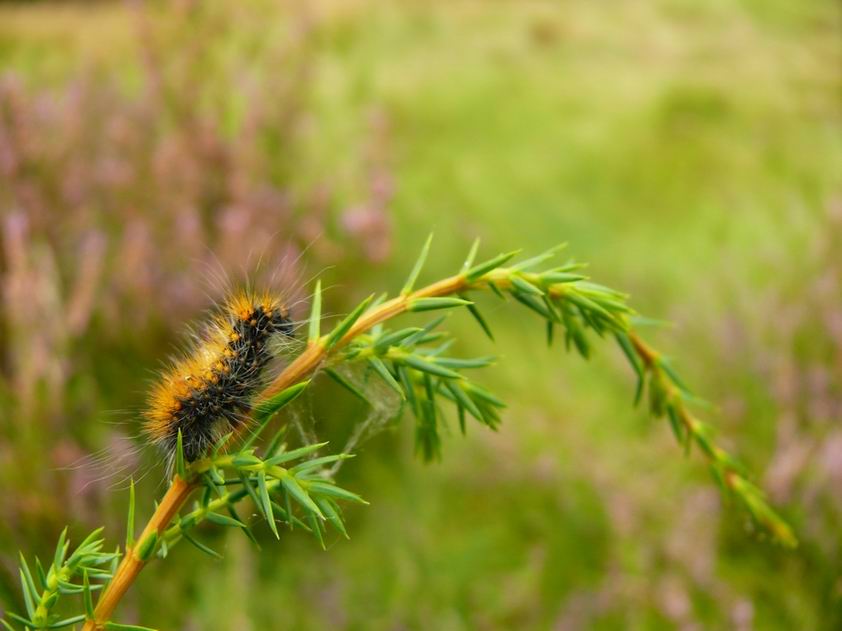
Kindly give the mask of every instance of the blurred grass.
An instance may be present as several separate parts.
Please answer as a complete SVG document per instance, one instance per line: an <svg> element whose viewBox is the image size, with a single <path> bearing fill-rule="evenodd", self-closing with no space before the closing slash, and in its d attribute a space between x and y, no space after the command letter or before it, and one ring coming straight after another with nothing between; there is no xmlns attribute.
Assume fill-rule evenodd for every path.
<svg viewBox="0 0 842 631"><path fill-rule="evenodd" d="M393 209L396 251L388 266L373 270L338 269L327 274L352 295L400 285L428 231L437 235L425 278L453 271L477 233L488 252L517 246L534 252L564 240L598 280L629 290L644 314L673 319L677 327L654 334L702 392L718 403L738 395L744 413L713 412L715 422L759 474L773 455L777 409L768 384L742 358L738 384L719 377L728 352L719 342L722 322L753 312L735 311L784 277L796 279L842 183L838 5L826 2L551 2L323 3L312 9L318 36L313 170L299 174L303 182L330 172L349 200L356 194L349 157L364 140L366 116L374 109L387 117L396 187ZM545 348L541 330L495 304L490 312L504 360L484 377L511 404L499 435L478 431L446 441L444 463L428 468L413 460L410 428L378 436L360 450L360 457L343 470L344 485L361 491L373 505L349 514L351 542L336 541L325 555L306 537L292 534L260 556L235 537L208 531L208 540L227 551L226 560L216 564L186 548L146 571L125 609L162 628L252 629L627 629L692 628L831 629L842 623L839 557L824 558L810 541L793 554L754 540L732 507L723 507L700 462L682 458L666 427L652 424L631 408L632 381L613 351L602 352L589 366ZM88 63L99 72L131 70L130 21L119 4L0 7L0 63L37 83L54 83ZM451 324L463 350L490 350L471 324L455 316ZM809 519L793 503L788 514L799 526ZM138 384L113 384L113 396L138 389ZM339 416L366 413L344 400ZM774 316L757 309L748 328ZM2 542L3 556L12 556L16 542Z"/></svg>

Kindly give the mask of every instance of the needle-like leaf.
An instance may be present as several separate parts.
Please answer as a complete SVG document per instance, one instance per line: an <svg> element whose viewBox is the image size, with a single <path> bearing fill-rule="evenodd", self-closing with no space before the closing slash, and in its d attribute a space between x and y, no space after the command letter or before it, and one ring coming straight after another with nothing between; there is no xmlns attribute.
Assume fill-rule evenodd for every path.
<svg viewBox="0 0 842 631"><path fill-rule="evenodd" d="M319 279L316 284L313 296L309 321L308 326L308 343L313 344L319 339L320 335L321 308L322 304L322 295L321 280Z"/></svg>
<svg viewBox="0 0 842 631"><path fill-rule="evenodd" d="M415 263L405 284L401 291L401 295L408 295L413 291L415 284L422 268L425 263L428 256L433 236L432 232L428 237L424 245L418 258Z"/></svg>
<svg viewBox="0 0 842 631"><path fill-rule="evenodd" d="M351 329L356 322L369 306L374 297L373 293L364 300L347 316L329 333L325 342L325 347L328 351L333 348Z"/></svg>
<svg viewBox="0 0 842 631"><path fill-rule="evenodd" d="M129 497L129 503L127 519L126 536L126 545L125 547L128 552L134 545L134 532L135 510L135 488L133 478L130 480Z"/></svg>

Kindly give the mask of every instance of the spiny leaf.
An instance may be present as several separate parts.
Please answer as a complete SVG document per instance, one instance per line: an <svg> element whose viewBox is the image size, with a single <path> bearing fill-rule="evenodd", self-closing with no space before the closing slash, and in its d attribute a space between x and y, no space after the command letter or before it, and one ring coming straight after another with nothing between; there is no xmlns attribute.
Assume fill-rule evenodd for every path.
<svg viewBox="0 0 842 631"><path fill-rule="evenodd" d="M226 485L226 480L222 471L216 467L212 467L207 473L205 477L206 483L211 487L218 497L223 497L224 494L223 489Z"/></svg>
<svg viewBox="0 0 842 631"><path fill-rule="evenodd" d="M318 540L323 550L326 550L322 531L322 527L315 513L310 512L308 515L312 530L314 534Z"/></svg>
<svg viewBox="0 0 842 631"><path fill-rule="evenodd" d="M684 446L685 443L684 428L679 415L674 406L670 404L667 407L668 418L672 429L677 441ZM689 435L686 441L686 445L689 445Z"/></svg>
<svg viewBox="0 0 842 631"><path fill-rule="evenodd" d="M560 314L559 309L557 306L548 295L545 294L541 296L541 300L544 304L551 316L552 317L547 319L548 323L562 323L562 318Z"/></svg>
<svg viewBox="0 0 842 631"><path fill-rule="evenodd" d="M404 391L395 379L382 360L376 357L370 357L366 359L371 366L386 383L390 387L404 399L406 398Z"/></svg>
<svg viewBox="0 0 842 631"><path fill-rule="evenodd" d="M308 343L314 343L320 338L320 327L321 313L322 297L321 280L319 279L316 284L313 296L308 331Z"/></svg>
<svg viewBox="0 0 842 631"><path fill-rule="evenodd" d="M293 514L291 495L289 491L284 487L284 493L285 513L289 516L288 523L289 529L292 531L294 527L294 524L300 522ZM306 529L310 528L305 525L302 526Z"/></svg>
<svg viewBox="0 0 842 631"><path fill-rule="evenodd" d="M251 449L247 452L241 452L236 454L231 461L232 466L237 469L249 470L251 471L263 468L263 461L253 453L253 449Z"/></svg>
<svg viewBox="0 0 842 631"><path fill-rule="evenodd" d="M276 515L280 515L282 521L290 526L291 530L293 524L297 525L307 532L312 532L312 529L305 522L301 521L298 517L291 513L291 507L287 502L285 507L283 507L275 501L273 499L272 506ZM287 495L284 491L285 497Z"/></svg>
<svg viewBox="0 0 842 631"><path fill-rule="evenodd" d="M334 369L330 368L325 368L324 370L327 375L337 383L347 390L360 400L366 403L370 403L365 394L354 384Z"/></svg>
<svg viewBox="0 0 842 631"><path fill-rule="evenodd" d="M72 556L73 558L91 551L89 550L95 548L100 548L103 542L99 538L105 527L98 527L91 532L79 545L74 552Z"/></svg>
<svg viewBox="0 0 842 631"><path fill-rule="evenodd" d="M366 309L374 298L374 293L365 299L329 333L325 342L325 348L328 350L332 349L350 330Z"/></svg>
<svg viewBox="0 0 842 631"><path fill-rule="evenodd" d="M585 293L593 297L600 296L610 297L619 300L628 300L629 294L615 290L609 287L588 281L577 282L576 287L580 293Z"/></svg>
<svg viewBox="0 0 842 631"><path fill-rule="evenodd" d="M363 504L367 505L369 503L358 495L350 491L326 482L312 481L308 483L308 488L311 493Z"/></svg>
<svg viewBox="0 0 842 631"><path fill-rule="evenodd" d="M36 556L35 558L36 576L38 579L40 589L46 589L47 585L47 581L46 574L41 563L39 558Z"/></svg>
<svg viewBox="0 0 842 631"><path fill-rule="evenodd" d="M436 364L449 368L460 369L483 368L491 365L496 361L496 357L492 356L487 356L475 358L464 358L442 357L436 356L434 360Z"/></svg>
<svg viewBox="0 0 842 631"><path fill-rule="evenodd" d="M264 458L270 458L275 455L278 450L282 447L282 441L286 434L287 430L287 426L285 425L278 430L268 444L264 452Z"/></svg>
<svg viewBox="0 0 842 631"><path fill-rule="evenodd" d="M266 518L266 514L263 514L262 503L260 499L255 492L248 477L244 474L240 473L239 477L243 488L247 493L255 505L261 513Z"/></svg>
<svg viewBox="0 0 842 631"><path fill-rule="evenodd" d="M472 266L476 257L480 243L480 239L478 236L473 242L465 261L464 262L461 270L463 273L470 269Z"/></svg>
<svg viewBox="0 0 842 631"><path fill-rule="evenodd" d="M134 545L134 532L135 510L135 487L132 477L130 481L129 498L129 505L127 518L126 539L126 550L131 549Z"/></svg>
<svg viewBox="0 0 842 631"><path fill-rule="evenodd" d="M412 292L416 281L427 258L432 240L433 234L431 233L428 237L414 266L401 292L402 295L407 295Z"/></svg>
<svg viewBox="0 0 842 631"><path fill-rule="evenodd" d="M402 366L398 365L397 370L406 399L410 404L417 416L418 410L418 404L414 386L411 375L408 369Z"/></svg>
<svg viewBox="0 0 842 631"><path fill-rule="evenodd" d="M223 557L219 553L202 543L198 540L191 536L187 529L183 527L181 533L185 540L201 551L210 556L217 559L222 559Z"/></svg>
<svg viewBox="0 0 842 631"><path fill-rule="evenodd" d="M275 466L287 462L298 459L317 451L327 445L327 441L319 443L315 443L301 447L291 451L280 453L265 461L266 466Z"/></svg>
<svg viewBox="0 0 842 631"><path fill-rule="evenodd" d="M310 380L306 380L287 388L281 392L266 400L259 403L255 409L253 417L260 425L257 431L253 432L243 445L243 449L251 446L274 415L278 413L282 408L290 403L302 393L310 383Z"/></svg>
<svg viewBox="0 0 842 631"><path fill-rule="evenodd" d="M110 564L110 574L115 575L118 567L119 561L121 554L120 555L119 544L115 549Z"/></svg>
<svg viewBox="0 0 842 631"><path fill-rule="evenodd" d="M37 626L30 620L21 616L10 611L6 611L5 614L13 620L22 624L26 625L27 631L31 627Z"/></svg>
<svg viewBox="0 0 842 631"><path fill-rule="evenodd" d="M291 496L305 508L310 511L316 514L324 520L324 517L319 508L312 499L295 478L290 475L286 475L281 478L281 483Z"/></svg>
<svg viewBox="0 0 842 631"><path fill-rule="evenodd" d="M63 595L75 595L83 592L85 587L70 583L60 580L58 583L58 592Z"/></svg>
<svg viewBox="0 0 842 631"><path fill-rule="evenodd" d="M445 381L444 384L459 405L460 408L464 408L474 416L477 420L482 421L483 417L482 413L472 398L467 395L461 387L460 382L452 381Z"/></svg>
<svg viewBox="0 0 842 631"><path fill-rule="evenodd" d="M22 568L19 571L22 590L24 598L24 602L27 613L31 619L35 614L35 608L32 591L31 593L25 574ZM34 597L37 601L38 597L37 592Z"/></svg>
<svg viewBox="0 0 842 631"><path fill-rule="evenodd" d="M246 524L232 517L214 512L208 512L205 517L211 522L221 526L230 527L236 527L244 529L247 528Z"/></svg>
<svg viewBox="0 0 842 631"><path fill-rule="evenodd" d="M504 301L506 300L505 296L501 290L495 282L489 279L488 284L489 289L499 298Z"/></svg>
<svg viewBox="0 0 842 631"><path fill-rule="evenodd" d="M630 324L636 329L647 327L662 328L675 326L672 322L668 321L649 318L638 315L631 315L629 319Z"/></svg>
<svg viewBox="0 0 842 631"><path fill-rule="evenodd" d="M615 333L615 338L633 369L639 378L643 377L644 367L640 358L634 348L627 334L617 332L619 333Z"/></svg>
<svg viewBox="0 0 842 631"><path fill-rule="evenodd" d="M59 537L54 556L54 567L57 569L63 566L65 556L67 552L68 543L66 540L68 527L65 527Z"/></svg>
<svg viewBox="0 0 842 631"><path fill-rule="evenodd" d="M608 320L613 321L613 316L603 307L584 295L572 291L564 293L563 298L577 305L585 313L591 311L603 316Z"/></svg>
<svg viewBox="0 0 842 631"><path fill-rule="evenodd" d="M443 309L453 308L470 305L471 302L460 298L446 297L430 297L426 298L416 298L408 302L407 310L411 312L422 312Z"/></svg>
<svg viewBox="0 0 842 631"><path fill-rule="evenodd" d="M489 326L474 303L470 302L465 306L491 341L495 341ZM468 300L464 295L460 295L464 299Z"/></svg>
<svg viewBox="0 0 842 631"><path fill-rule="evenodd" d="M264 471L260 471L257 475L258 487L259 495L264 515L269 526L276 539L279 539L279 535L272 510L271 500L270 499L266 482L266 475Z"/></svg>
<svg viewBox="0 0 842 631"><path fill-rule="evenodd" d="M290 473L295 476L298 476L316 468L342 460L350 459L354 457L353 454L340 453L340 454L329 455L305 461L290 469Z"/></svg>
<svg viewBox="0 0 842 631"><path fill-rule="evenodd" d="M228 512L231 518L237 522L242 524L241 529L247 537L259 550L260 546L256 538L250 528L240 518L233 505L229 504L227 507Z"/></svg>
<svg viewBox="0 0 842 631"><path fill-rule="evenodd" d="M486 274L503 265L509 261L521 251L519 249L508 253L501 254L489 260L472 267L465 272L466 279L469 283L473 283Z"/></svg>
<svg viewBox="0 0 842 631"><path fill-rule="evenodd" d="M552 258L560 251L567 247L567 243L561 243L543 253L520 262L512 266L512 271L522 271L539 265Z"/></svg>
<svg viewBox="0 0 842 631"><path fill-rule="evenodd" d="M659 356L657 360L657 364L668 376L674 385L678 387L681 391L689 393L690 390L672 366L670 361L665 356Z"/></svg>
<svg viewBox="0 0 842 631"><path fill-rule="evenodd" d="M22 553L19 553L20 565L22 572L25 577L26 583L25 587L27 587L34 601L37 602L40 598L40 596L27 563Z"/></svg>
<svg viewBox="0 0 842 631"><path fill-rule="evenodd" d="M370 308L374 309L384 302L388 296L388 292L383 292L371 303ZM371 332L374 335L380 335L382 332L384 326L384 322L380 322L372 327Z"/></svg>
<svg viewBox="0 0 842 631"><path fill-rule="evenodd" d="M60 597L60 593L57 591L48 591L41 597L40 601L39 608L43 607L48 612L56 603ZM36 610L36 619L38 616Z"/></svg>
<svg viewBox="0 0 842 631"><path fill-rule="evenodd" d="M587 277L583 275L566 272L546 272L540 275L542 281L548 285L562 284L580 281L587 279Z"/></svg>
<svg viewBox="0 0 842 631"><path fill-rule="evenodd" d="M402 362L415 369L427 373L449 379L459 379L461 376L456 372L444 367L423 359L415 355L407 355L400 358Z"/></svg>
<svg viewBox="0 0 842 631"><path fill-rule="evenodd" d="M441 442L438 431L436 414L434 402L428 398L420 401L421 413L416 426L416 453L420 452L425 462L429 462L436 459L440 458L441 450Z"/></svg>
<svg viewBox="0 0 842 631"><path fill-rule="evenodd" d="M447 315L442 315L427 323L426 325L405 339L402 346L410 347L421 342L427 335L441 324L446 319Z"/></svg>
<svg viewBox="0 0 842 631"><path fill-rule="evenodd" d="M646 381L645 372L639 376L636 386L634 398L634 406L637 407L641 400L645 389Z"/></svg>
<svg viewBox="0 0 842 631"><path fill-rule="evenodd" d="M152 531L147 537L140 542L136 549L135 553L138 559L145 562L152 556L158 541L158 531Z"/></svg>
<svg viewBox="0 0 842 631"><path fill-rule="evenodd" d="M91 589L87 570L83 570L83 587L84 595L83 597L86 614L88 619L94 620L94 610Z"/></svg>
<svg viewBox="0 0 842 631"><path fill-rule="evenodd" d="M470 394L486 402L495 407L502 408L506 407L505 403L486 389L472 382L464 381L463 384L466 391Z"/></svg>
<svg viewBox="0 0 842 631"><path fill-rule="evenodd" d="M544 292L540 289L522 277L516 275L512 275L511 278L512 285L524 293L539 296L543 296Z"/></svg>
<svg viewBox="0 0 842 631"><path fill-rule="evenodd" d="M176 459L176 473L182 480L186 480L185 458L183 448L183 438L181 428L179 428L177 436Z"/></svg>
<svg viewBox="0 0 842 631"><path fill-rule="evenodd" d="M335 504L330 499L322 497L318 497L314 499L327 519L346 539L350 539L344 524Z"/></svg>
<svg viewBox="0 0 842 631"><path fill-rule="evenodd" d="M214 445L212 449L212 454L215 456L219 455L219 454L226 445L233 435L234 431L232 431L225 434L218 439Z"/></svg>
<svg viewBox="0 0 842 631"><path fill-rule="evenodd" d="M47 629L58 629L62 628L82 622L86 619L86 616L82 614L75 616L55 622L44 628Z"/></svg>
<svg viewBox="0 0 842 631"><path fill-rule="evenodd" d="M510 293L513 297L525 306L539 314L542 317L548 320L553 320L554 317L542 300L540 300L534 295L530 293L526 293L518 290L515 290Z"/></svg>
<svg viewBox="0 0 842 631"><path fill-rule="evenodd" d="M373 347L376 353L382 353L392 346L398 346L406 339L415 334L423 331L423 329L419 327L411 327L385 334L377 338Z"/></svg>

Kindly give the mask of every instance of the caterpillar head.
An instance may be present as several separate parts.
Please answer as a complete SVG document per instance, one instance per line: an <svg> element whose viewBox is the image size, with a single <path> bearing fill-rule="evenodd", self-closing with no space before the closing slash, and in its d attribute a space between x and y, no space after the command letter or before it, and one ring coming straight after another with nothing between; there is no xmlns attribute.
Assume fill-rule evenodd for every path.
<svg viewBox="0 0 842 631"><path fill-rule="evenodd" d="M225 312L235 326L239 323L243 326L251 327L261 334L281 333L291 337L293 333L293 325L287 308L279 298L267 292L256 294L243 292L235 295L227 301Z"/></svg>

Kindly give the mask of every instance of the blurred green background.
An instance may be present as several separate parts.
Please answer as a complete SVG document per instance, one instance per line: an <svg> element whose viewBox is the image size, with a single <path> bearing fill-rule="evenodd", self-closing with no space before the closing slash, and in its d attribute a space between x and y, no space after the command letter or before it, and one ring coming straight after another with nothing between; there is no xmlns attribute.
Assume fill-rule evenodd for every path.
<svg viewBox="0 0 842 631"><path fill-rule="evenodd" d="M145 387L189 320L200 317L227 275L294 288L293 298L306 301L306 280L322 274L329 311L340 314L371 291L398 290L429 231L436 239L423 279L433 280L457 269L476 235L487 255L518 247L534 253L565 240L597 281L629 291L640 312L675 324L650 333L699 391L718 405L709 415L796 529L802 546L787 552L760 539L737 508L722 499L698 458L683 458L668 429L631 407L633 378L612 346L586 364L544 344L542 327L491 300L487 306L499 344L493 347L461 313L447 323L465 354L499 353L503 360L479 377L509 403L499 434L472 427L466 439L452 432L439 465L414 460L411 422L393 423L361 446L338 480L372 502L348 511L350 541L331 539L326 553L304 533L285 534L279 544L262 528L263 554L237 534L206 528L200 536L226 556L216 562L185 546L146 569L120 608L120 619L168 629L244 630L253 629L840 629L842 624L842 25L839 3L828 0L655 1L248 2L236 3L0 3L0 277L3 289L0 338L0 594L1 606L20 610L16 550L45 555L66 522L74 538L103 523L111 543L123 538L126 474L138 477L143 516L163 489L155 454L134 450ZM324 382L295 414L340 446L353 425L373 415L382 426L391 408L372 411ZM101 451L103 462L74 462Z"/></svg>

